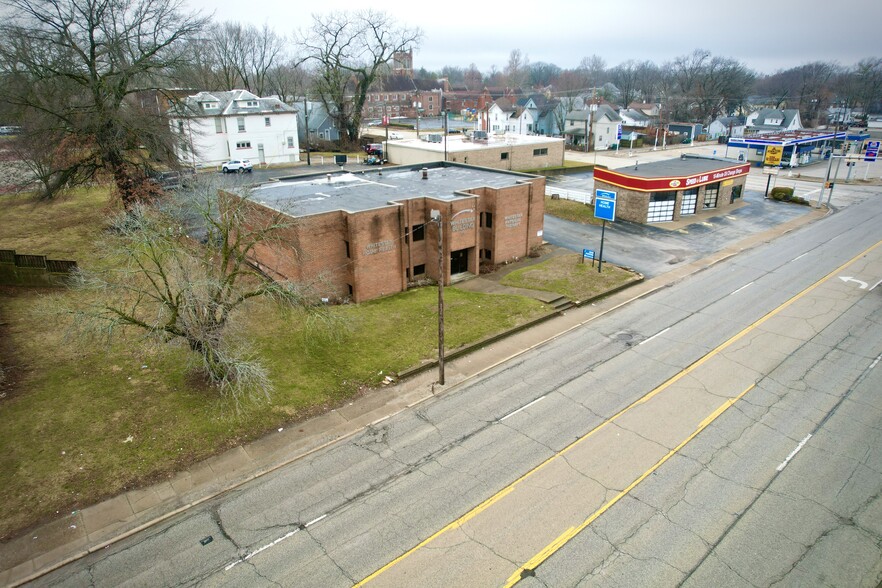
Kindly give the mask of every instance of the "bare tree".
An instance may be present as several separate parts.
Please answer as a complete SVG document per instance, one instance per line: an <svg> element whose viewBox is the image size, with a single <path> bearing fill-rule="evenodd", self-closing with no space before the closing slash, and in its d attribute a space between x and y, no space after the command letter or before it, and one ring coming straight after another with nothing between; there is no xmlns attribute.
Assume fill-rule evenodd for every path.
<svg viewBox="0 0 882 588"><path fill-rule="evenodd" d="M828 106L832 92L830 86L830 82L836 72L836 64L818 61L802 65L794 70L798 79L798 106L803 123L813 126L818 125L820 111Z"/></svg>
<svg viewBox="0 0 882 588"><path fill-rule="evenodd" d="M525 87L529 78L529 58L518 49L513 49L510 53L508 62L503 72L506 79L506 83L509 88L518 89Z"/></svg>
<svg viewBox="0 0 882 588"><path fill-rule="evenodd" d="M857 87L856 98L857 102L863 107L865 115L871 112L877 112L882 105L882 58L874 57L861 60L855 67L853 74L855 78Z"/></svg>
<svg viewBox="0 0 882 588"><path fill-rule="evenodd" d="M107 270L80 270L77 282L78 288L94 293L87 306L62 311L73 318L73 327L84 334L111 336L120 330L135 330L143 333L148 341L163 344L181 341L193 352L202 371L221 392L239 400L255 394L262 396L269 394L271 387L265 369L239 346L231 328L238 311L251 299L262 297L298 307L318 309L317 300L308 290L265 278L250 265L249 258L257 248L280 246L279 239L282 232L291 225L291 217L254 206L247 194L240 196L218 191L211 181L199 181L159 205L135 204L130 211L115 218L103 246L108 256L114 260Z"/></svg>
<svg viewBox="0 0 882 588"><path fill-rule="evenodd" d="M610 71L611 79L621 93L621 102L626 106L638 97L639 73L639 64L633 60L629 60L618 65Z"/></svg>
<svg viewBox="0 0 882 588"><path fill-rule="evenodd" d="M144 195L147 184L146 172L157 162L176 164L174 140L167 123L162 117L139 108L136 101L128 99L140 91L162 89L164 76L171 68L185 60L183 39L200 31L206 22L204 18L181 11L182 0L2 0L11 10L11 16L0 27L4 42L0 47L0 64L11 83L2 87L2 98L13 104L24 117L38 113L43 122L41 133L48 129L64 137L73 137L67 159L78 169L68 180L93 177L99 170L107 170L113 177L118 195L127 208Z"/></svg>
<svg viewBox="0 0 882 588"><path fill-rule="evenodd" d="M575 109L582 101L580 97L586 89L588 84L588 80L586 72L578 70L567 70L561 73L557 78L555 85L555 95L559 102L559 107L554 110L553 114L558 131L562 133L565 126L566 115Z"/></svg>
<svg viewBox="0 0 882 588"><path fill-rule="evenodd" d="M476 90L480 89L483 83L483 77L481 73L478 69L475 63L471 63L464 74L464 82L470 90Z"/></svg>
<svg viewBox="0 0 882 588"><path fill-rule="evenodd" d="M606 70L606 61L598 55L594 54L587 57L583 57L577 69L584 72L588 75L588 84L594 87L599 87L604 81L604 77Z"/></svg>
<svg viewBox="0 0 882 588"><path fill-rule="evenodd" d="M314 87L327 111L334 119L339 130L346 135L349 142L354 143L358 140L363 109L368 91L395 53L418 46L422 36L420 29L411 29L399 26L392 17L385 13L370 10L351 13L333 13L326 15L313 15L313 25L301 37L305 55L315 63Z"/></svg>

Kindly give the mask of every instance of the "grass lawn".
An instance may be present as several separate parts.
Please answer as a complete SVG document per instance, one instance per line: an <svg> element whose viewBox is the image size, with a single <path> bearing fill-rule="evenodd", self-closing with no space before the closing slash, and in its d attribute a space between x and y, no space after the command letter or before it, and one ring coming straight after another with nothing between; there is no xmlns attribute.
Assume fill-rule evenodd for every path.
<svg viewBox="0 0 882 588"><path fill-rule="evenodd" d="M276 389L271 402L251 405L239 414L190 370L190 352L182 345L148 346L134 333L111 344L86 344L64 338L64 327L44 309L73 300L81 294L64 290L0 289L0 356L9 378L0 388L0 539L61 512L77 509L135 486L162 479L190 464L285 424L321 412L380 382L386 374L409 368L435 356L437 340L436 290L428 286L359 305L330 308L331 329L306 324L300 312L283 310L258 300L237 316L236 332L251 344L270 371ZM100 263L94 244L102 231L103 217L110 208L107 191L94 188L48 204L20 196L0 196L0 247L76 260L83 268ZM533 299L470 293L452 287L445 290L446 341L450 350L545 314L548 310Z"/></svg>
<svg viewBox="0 0 882 588"><path fill-rule="evenodd" d="M595 219L593 206L574 201L562 199L551 199L548 195L545 198L545 213L570 221L586 224L602 225L602 220Z"/></svg>
<svg viewBox="0 0 882 588"><path fill-rule="evenodd" d="M500 282L505 285L559 293L575 301L581 301L601 294L635 279L637 275L632 272L607 263L603 265L602 272L598 273L596 264L594 268L588 259L583 263L580 254L568 254L555 257L535 265L516 270L505 276Z"/></svg>

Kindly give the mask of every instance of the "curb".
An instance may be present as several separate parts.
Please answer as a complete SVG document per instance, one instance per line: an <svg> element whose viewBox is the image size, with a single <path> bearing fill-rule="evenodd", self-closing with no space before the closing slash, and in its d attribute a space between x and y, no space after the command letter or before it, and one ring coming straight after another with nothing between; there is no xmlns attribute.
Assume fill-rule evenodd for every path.
<svg viewBox="0 0 882 588"><path fill-rule="evenodd" d="M208 487L205 494L186 501L168 505L171 509L88 547L76 549L62 559L20 578L12 578L10 573L16 566L2 571L9 586L21 586L155 525L166 521L194 507L234 490L251 481L273 472L338 442L358 434L368 428L435 397L440 397L456 389L462 384L520 355L538 347L589 322L731 258L746 250L751 249L826 217L835 212L828 209L823 216L808 214L779 228L752 235L707 257L654 279L649 284L640 273L628 282L601 294L575 303L575 308L579 309L638 285L646 284L649 288L573 324L503 358L489 363L459 382L452 382L436 393L432 384L421 391L418 386L409 394L397 394L398 399L408 398L406 406L387 401L378 407L367 410L362 417L378 410L386 413L364 424L359 424L355 415L339 425L344 431L328 429L328 433L317 444L303 448L277 462L265 464L242 476L230 479L214 488ZM565 315L567 310L558 310L450 353L445 358L452 361L555 318ZM399 373L399 383L437 367L438 361L432 361ZM36 555L21 563L32 562L40 555ZM350 423L355 426L345 430Z"/></svg>

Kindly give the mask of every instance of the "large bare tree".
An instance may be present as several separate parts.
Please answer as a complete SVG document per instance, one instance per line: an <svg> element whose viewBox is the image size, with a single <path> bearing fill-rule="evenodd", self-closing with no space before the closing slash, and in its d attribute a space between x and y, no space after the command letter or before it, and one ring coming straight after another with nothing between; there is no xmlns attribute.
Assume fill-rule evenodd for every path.
<svg viewBox="0 0 882 588"><path fill-rule="evenodd" d="M69 174L67 183L76 178L90 178L105 169L113 178L119 197L127 208L144 195L148 183L146 174L156 162L176 163L174 140L163 117L139 108L137 101L129 99L137 92L166 88L164 74L187 57L182 52L184 39L202 29L207 19L182 11L183 0L1 0L10 10L8 19L0 27L0 64L10 82L0 89L1 97L13 105L25 120L39 120L39 124L25 131L40 136L72 139L64 161L77 168L77 174Z"/></svg>
<svg viewBox="0 0 882 588"><path fill-rule="evenodd" d="M422 37L420 29L413 29L398 25L394 18L383 12L367 10L355 12L337 12L324 15L313 15L312 27L299 35L305 54L314 64L314 89L328 112L334 119L338 128L352 144L358 140L364 104L370 87L396 53L417 47Z"/></svg>
<svg viewBox="0 0 882 588"><path fill-rule="evenodd" d="M86 305L61 311L73 319L72 327L81 334L110 336L119 331L133 330L145 335L145 342L159 344L182 342L191 350L198 366L221 393L239 400L255 395L266 396L272 388L265 370L241 343L232 324L249 300L261 297L320 312L320 302L310 289L296 287L291 283L267 279L249 263L257 248L281 247L282 234L294 222L290 216L255 206L247 194L237 195L219 191L212 180L202 178L155 204L136 203L129 211L114 218L102 246L113 263L106 269L83 269L77 275L77 287L91 294Z"/></svg>

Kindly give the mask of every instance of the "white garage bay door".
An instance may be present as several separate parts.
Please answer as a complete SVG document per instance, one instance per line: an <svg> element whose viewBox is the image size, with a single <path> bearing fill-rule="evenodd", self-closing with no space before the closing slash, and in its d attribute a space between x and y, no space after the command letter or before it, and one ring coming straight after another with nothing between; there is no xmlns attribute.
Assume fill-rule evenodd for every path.
<svg viewBox="0 0 882 588"><path fill-rule="evenodd" d="M695 214L696 210L698 189L694 188L690 190L684 191L683 196L680 214L682 216Z"/></svg>
<svg viewBox="0 0 882 588"><path fill-rule="evenodd" d="M651 194L648 210L647 219L648 223L673 221L673 219L676 196L676 192L657 192Z"/></svg>

